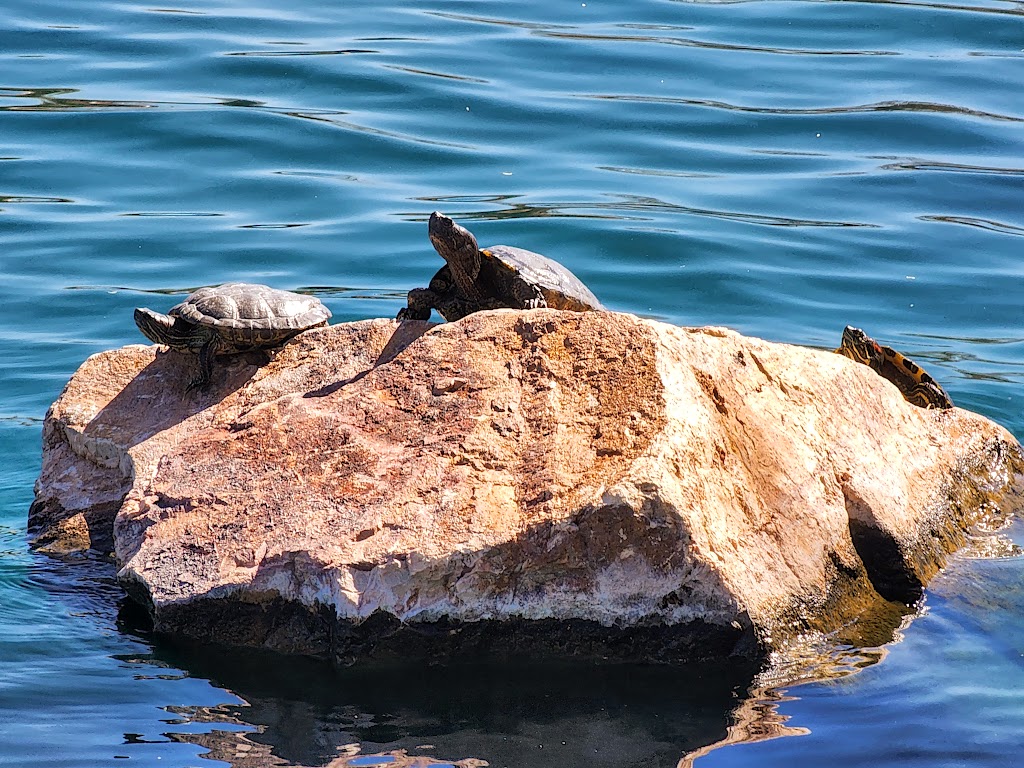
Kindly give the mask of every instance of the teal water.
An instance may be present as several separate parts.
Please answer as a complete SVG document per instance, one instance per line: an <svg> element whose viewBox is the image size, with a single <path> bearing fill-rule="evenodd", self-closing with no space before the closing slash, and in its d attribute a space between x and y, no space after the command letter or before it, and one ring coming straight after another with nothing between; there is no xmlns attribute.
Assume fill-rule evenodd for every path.
<svg viewBox="0 0 1024 768"><path fill-rule="evenodd" d="M172 0L173 8L123 1L7 0L0 29L0 520L0 766L322 765L340 755L351 765L402 764L402 759L365 757L400 750L445 761L486 760L491 766L673 766L688 753L727 738L751 680L745 671L713 669L331 670L154 643L123 605L109 564L85 561L68 566L29 553L24 522L39 468L41 418L71 373L91 352L142 341L130 319L135 305L166 309L192 287L239 279L316 292L342 321L395 314L408 288L424 284L440 264L425 236L425 216L438 208L471 227L485 243L504 242L543 252L570 266L609 307L679 324L719 324L773 340L833 348L849 322L923 363L959 405L987 414L1023 438L1024 318L1024 5L998 0L955 2L679 2L673 1L332 3L309 0ZM925 612L859 674L766 693L781 730L802 735L711 748L695 765L1016 766L1024 743L1024 561L957 561L929 590ZM1024 544L1020 522L1008 534Z"/></svg>

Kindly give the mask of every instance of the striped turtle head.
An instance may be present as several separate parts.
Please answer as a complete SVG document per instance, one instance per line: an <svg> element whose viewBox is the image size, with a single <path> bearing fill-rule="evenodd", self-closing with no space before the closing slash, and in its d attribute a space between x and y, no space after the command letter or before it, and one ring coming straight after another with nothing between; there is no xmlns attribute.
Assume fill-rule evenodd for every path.
<svg viewBox="0 0 1024 768"><path fill-rule="evenodd" d="M843 332L840 346L834 351L857 362L872 366L872 360L881 360L884 356L883 348L863 331L852 326L846 326Z"/></svg>
<svg viewBox="0 0 1024 768"><path fill-rule="evenodd" d="M146 338L155 343L164 345L180 351L187 351L194 350L207 340L209 336L209 331L204 332L195 325L178 317L159 313L147 308L135 308L134 313L134 321L141 332Z"/></svg>
<svg viewBox="0 0 1024 768"><path fill-rule="evenodd" d="M440 212L435 211L429 216L428 233L432 244L440 256L447 262L451 276L465 299L480 301L484 298L484 294L476 283L481 271L481 254L476 237L468 230Z"/></svg>

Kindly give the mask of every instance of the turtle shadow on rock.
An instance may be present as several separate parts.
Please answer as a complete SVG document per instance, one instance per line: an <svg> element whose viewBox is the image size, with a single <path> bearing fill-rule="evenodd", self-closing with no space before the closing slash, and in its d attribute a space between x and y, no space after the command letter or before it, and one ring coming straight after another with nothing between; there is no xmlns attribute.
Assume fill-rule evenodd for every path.
<svg viewBox="0 0 1024 768"><path fill-rule="evenodd" d="M215 377L205 387L189 389L196 365L196 355L168 349L156 350L154 359L136 373L112 399L98 411L85 427L83 435L105 436L113 430L125 436L124 449L129 449L158 433L174 426L219 403L248 383L262 367L270 363L273 358L268 352L260 350L218 356L215 362Z"/></svg>
<svg viewBox="0 0 1024 768"><path fill-rule="evenodd" d="M197 365L197 355L170 349L159 350L155 360L138 374L132 382L154 376L161 379L169 394L176 395L181 406L179 413L182 421L211 406L217 404L252 380L261 368L271 363L277 353L284 345L276 349L256 350L221 354L214 358L214 378L203 387L190 387ZM111 403L124 393L124 389Z"/></svg>
<svg viewBox="0 0 1024 768"><path fill-rule="evenodd" d="M159 434L195 431L250 407L256 400L277 397L281 394L307 392L307 398L328 395L393 359L435 325L427 322L407 322L395 327L392 321L360 323L363 355L342 356L324 351L323 338L335 333L328 327L309 330L273 348L236 352L217 356L211 381L202 389L189 389L198 365L196 354L158 347L131 345L92 356L84 362L56 403L58 416L48 419L44 427L44 467L41 475L53 480L37 494L27 515L34 548L53 554L69 553L88 548L105 554L113 551L113 523L132 484L135 457L131 450ZM263 366L299 373L279 379L258 375ZM246 395L255 385L256 395Z"/></svg>
<svg viewBox="0 0 1024 768"><path fill-rule="evenodd" d="M349 378L337 381L305 393L302 397L311 398L325 397L334 393L344 387L361 379L374 369L392 361L406 349L438 324L433 322L420 320L408 320L399 323L395 328L393 333L376 358L369 366Z"/></svg>

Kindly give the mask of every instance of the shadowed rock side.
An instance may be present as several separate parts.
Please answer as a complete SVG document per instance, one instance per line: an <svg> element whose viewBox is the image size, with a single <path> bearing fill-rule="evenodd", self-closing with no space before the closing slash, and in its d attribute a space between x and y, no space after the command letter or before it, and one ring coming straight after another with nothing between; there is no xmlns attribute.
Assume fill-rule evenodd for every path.
<svg viewBox="0 0 1024 768"><path fill-rule="evenodd" d="M122 584L150 609L158 632L351 661L365 656L562 655L664 660L762 654L809 628L856 642L898 622L899 604L914 602L984 505L1015 505L1021 449L1006 429L965 410L927 411L908 404L896 388L866 367L831 353L765 342L717 328L682 329L622 314L488 311L445 325L374 320L307 331L288 344L262 369L240 358L227 361L221 385L182 397L188 358L139 345L93 356L77 372L47 416L43 467L29 521L39 546L56 551L114 543Z"/></svg>

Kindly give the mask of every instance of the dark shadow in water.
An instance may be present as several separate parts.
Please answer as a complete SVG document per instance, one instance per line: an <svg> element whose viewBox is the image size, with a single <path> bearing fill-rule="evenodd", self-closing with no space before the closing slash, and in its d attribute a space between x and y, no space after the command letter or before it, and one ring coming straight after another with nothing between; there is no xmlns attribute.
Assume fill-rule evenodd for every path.
<svg viewBox="0 0 1024 768"><path fill-rule="evenodd" d="M112 658L131 669L133 680L199 678L225 690L224 702L215 706L176 704L163 706L161 740L125 732L124 744L190 743L206 750L203 756L239 768L278 766L367 766L379 754L394 768L442 764L469 768L483 765L534 768L672 768L690 753L753 738L758 740L797 731L783 727L770 695L746 696L760 668L753 662L735 659L684 665L655 665L527 662L509 663L464 662L445 666L394 662L339 668L321 661L262 652L153 639L145 609L123 596L111 561L89 554L66 559L36 556L29 579L71 609L76 621L94 622L103 635L116 626L124 638L123 651Z"/></svg>
<svg viewBox="0 0 1024 768"><path fill-rule="evenodd" d="M172 737L210 748L209 756L239 766L256 764L322 766L342 755L396 754L481 765L565 768L605 766L675 766L687 753L727 739L734 710L741 709L757 670L751 663L722 662L677 666L470 663L445 667L404 664L367 665L340 670L314 661L287 659L260 653L161 645L154 657L157 662L183 668L237 694L249 704L176 712L185 724L200 721L255 725L257 734L222 731L215 734L178 733ZM349 765L347 759L332 764ZM259 753L261 762L250 762Z"/></svg>

